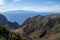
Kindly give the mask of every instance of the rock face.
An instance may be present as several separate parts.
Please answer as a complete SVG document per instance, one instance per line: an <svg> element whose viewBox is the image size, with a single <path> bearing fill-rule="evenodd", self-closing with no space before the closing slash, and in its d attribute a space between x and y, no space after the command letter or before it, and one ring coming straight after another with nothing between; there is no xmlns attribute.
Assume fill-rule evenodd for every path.
<svg viewBox="0 0 60 40"><path fill-rule="evenodd" d="M7 28L14 29L18 28L19 26L20 25L15 22L12 22L8 21L6 17L4 15L0 14L0 25L7 26Z"/></svg>
<svg viewBox="0 0 60 40"><path fill-rule="evenodd" d="M23 23L22 28L21 28L23 32L22 32L25 37L29 39L30 38L32 40L58 40L59 39L60 40L60 36L57 35L60 35L60 14L53 14L55 15L42 16L38 16L40 15L30 18L29 18ZM19 29L16 30L19 32ZM54 38L54 36L55 36L55 37Z"/></svg>

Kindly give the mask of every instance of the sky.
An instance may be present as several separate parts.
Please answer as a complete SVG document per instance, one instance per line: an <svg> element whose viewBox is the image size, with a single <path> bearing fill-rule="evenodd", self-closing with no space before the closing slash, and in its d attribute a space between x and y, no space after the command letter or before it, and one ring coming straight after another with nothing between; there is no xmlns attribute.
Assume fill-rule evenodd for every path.
<svg viewBox="0 0 60 40"><path fill-rule="evenodd" d="M60 0L0 0L0 12L12 11L17 10L23 10L30 11L43 12L60 12Z"/></svg>

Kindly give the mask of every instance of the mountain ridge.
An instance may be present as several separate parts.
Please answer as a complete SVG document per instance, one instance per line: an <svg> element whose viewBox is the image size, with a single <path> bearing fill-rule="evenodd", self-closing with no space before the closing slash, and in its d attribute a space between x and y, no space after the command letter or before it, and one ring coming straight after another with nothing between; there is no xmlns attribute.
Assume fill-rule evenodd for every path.
<svg viewBox="0 0 60 40"><path fill-rule="evenodd" d="M29 18L24 22L24 25L22 25L22 28L18 29L15 30L15 32L19 32L20 33L21 31L22 35L24 35L24 37L28 38L28 39L31 39L31 40L48 40L49 39L50 40L51 38L53 38L52 40L58 40L58 38L60 38L59 36L57 36L58 33L60 35L60 26L59 25L60 25L60 14L53 14L53 15L48 15L48 16L35 16L35 17ZM55 36L56 35L56 37L53 38L53 36ZM25 23L25 22L27 22ZM52 36L52 35L54 35ZM20 30L20 31L19 31Z"/></svg>
<svg viewBox="0 0 60 40"><path fill-rule="evenodd" d="M9 34L11 34L10 36L7 36L7 37L9 37L10 40L10 36L11 36L12 40L14 39L15 40L15 38L16 38L16 40L19 39L20 40L21 39L21 40L60 40L60 14L52 14L52 15L42 16L42 15L33 16L33 17L31 17L25 20L24 23L21 26L18 26L16 27L16 25L18 25L16 22L11 22L7 20L7 18L5 16L0 14L0 27L2 28L0 30L1 32L5 32L5 34L0 35L0 36L3 36L3 37L5 38L7 34L6 34L6 32L4 31L5 29L3 29L4 27L1 26L6 26L7 30L8 28L12 27L12 29L15 29L15 30L9 30L10 32L13 32ZM15 35L15 33L18 33L19 34L20 38L18 36L17 34ZM17 27L20 27L20 28L17 28ZM8 26L6 26L7 24ZM14 27L12 27L13 25ZM8 28L7 27L8 27ZM14 28L15 27L15 28ZM16 29L15 29L16 28ZM2 30L3 30L3 31ZM4 36L3 36L4 35ZM11 35L12 35L12 36ZM15 36L14 35L15 35ZM17 35L17 36L16 35ZM5 36L5 37L4 37ZM13 38L12 38L13 37ZM17 37L17 38L16 38Z"/></svg>
<svg viewBox="0 0 60 40"><path fill-rule="evenodd" d="M0 14L0 26L4 25L5 26L10 29L15 29L19 27L19 24L16 22L11 22L8 20L7 19L4 15Z"/></svg>

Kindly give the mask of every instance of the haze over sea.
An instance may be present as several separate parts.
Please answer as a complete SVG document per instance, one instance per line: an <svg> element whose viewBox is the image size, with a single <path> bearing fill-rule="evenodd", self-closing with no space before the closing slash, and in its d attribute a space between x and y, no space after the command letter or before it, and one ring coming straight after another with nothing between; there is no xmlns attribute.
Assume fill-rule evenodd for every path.
<svg viewBox="0 0 60 40"><path fill-rule="evenodd" d="M48 12L44 13L42 12L40 13L27 13L25 14L21 13L23 14L18 13L12 14L6 13L2 14L5 15L8 20L12 22L16 22L15 21L19 24L21 25L27 18L39 15L43 16L41 15L45 16L51 14L60 14L58 13Z"/></svg>
<svg viewBox="0 0 60 40"><path fill-rule="evenodd" d="M18 22L19 24L22 24L24 20L25 21L28 18L36 15L47 15L47 14L50 14L49 12L54 12L55 13L55 12L60 12L60 0L0 0L0 12L14 11L15 10L35 11L35 12L47 12L47 13L34 13L32 14L31 12L29 12L29 14L27 14L25 13L23 14L23 13L10 13L10 12L8 12L8 14L7 13L4 13L4 14L7 18L9 21L15 21ZM51 14L52 14L52 13Z"/></svg>

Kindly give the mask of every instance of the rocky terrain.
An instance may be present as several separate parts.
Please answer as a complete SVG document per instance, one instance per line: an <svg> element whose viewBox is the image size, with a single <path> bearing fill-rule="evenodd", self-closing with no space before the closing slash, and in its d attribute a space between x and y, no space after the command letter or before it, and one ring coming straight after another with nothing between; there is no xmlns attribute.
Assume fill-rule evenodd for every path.
<svg viewBox="0 0 60 40"><path fill-rule="evenodd" d="M60 40L60 14L53 14L51 15L43 16L37 15L39 16L35 16L31 18L29 18L22 24L22 28L16 29L15 32L23 33L21 34L29 40Z"/></svg>

